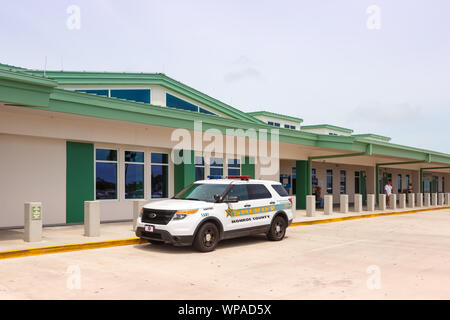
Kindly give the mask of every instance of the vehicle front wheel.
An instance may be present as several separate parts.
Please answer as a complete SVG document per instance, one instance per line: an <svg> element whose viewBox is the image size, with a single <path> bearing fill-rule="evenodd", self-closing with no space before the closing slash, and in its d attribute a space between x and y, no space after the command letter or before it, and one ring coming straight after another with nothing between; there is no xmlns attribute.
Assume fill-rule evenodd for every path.
<svg viewBox="0 0 450 320"><path fill-rule="evenodd" d="M193 244L195 249L201 252L209 252L214 250L217 245L219 241L219 231L217 227L214 223L208 222L202 225L198 231Z"/></svg>
<svg viewBox="0 0 450 320"><path fill-rule="evenodd" d="M279 241L283 239L285 235L286 231L287 224L284 218L280 216L276 216L273 220L269 231L267 234L267 238L272 241Z"/></svg>

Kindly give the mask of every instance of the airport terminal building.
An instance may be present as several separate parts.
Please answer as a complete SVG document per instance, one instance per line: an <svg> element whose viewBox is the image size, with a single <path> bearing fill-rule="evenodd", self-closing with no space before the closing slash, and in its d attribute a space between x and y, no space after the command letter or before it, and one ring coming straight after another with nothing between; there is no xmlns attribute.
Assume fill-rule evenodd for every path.
<svg viewBox="0 0 450 320"><path fill-rule="evenodd" d="M248 175L257 179L267 179L281 181L296 201L296 209L305 209L306 196L313 193L320 186L323 194L330 194L337 204L341 194L348 194L351 203L355 194L363 195L383 193L383 186L388 179L392 180L394 193L405 193L411 183L414 193L450 193L450 155L391 143L391 138L372 133L354 133L352 129L325 124L304 126L301 118L264 111L246 113L211 97L163 74L135 73L50 71L34 70L0 64L0 228L24 227L24 202L41 201L44 209L43 225L59 225L83 222L84 201L99 200L101 204L101 221L132 220L133 201L139 199L153 200L169 198L193 182L211 175ZM279 129L279 147L278 168L275 173L265 174L261 163L253 160L249 148L231 153L214 154L205 159L204 149L208 142L200 146L193 144L181 150L183 154L189 154L194 161L187 163L174 163L172 153L178 144L173 138L174 129L182 129L195 136L195 122L201 122L202 133L212 129L223 134L224 143L229 137L226 131L253 128L257 131ZM244 136L247 146L255 138Z"/></svg>

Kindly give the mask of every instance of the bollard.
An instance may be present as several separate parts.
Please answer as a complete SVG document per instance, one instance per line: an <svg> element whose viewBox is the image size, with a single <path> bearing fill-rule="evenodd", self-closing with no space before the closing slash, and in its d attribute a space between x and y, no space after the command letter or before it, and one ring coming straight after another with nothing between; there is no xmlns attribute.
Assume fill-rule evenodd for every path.
<svg viewBox="0 0 450 320"><path fill-rule="evenodd" d="M384 194L379 194L379 198L378 209L384 211L386 210L386 195Z"/></svg>
<svg viewBox="0 0 450 320"><path fill-rule="evenodd" d="M399 201L398 208L401 209L405 209L406 207L406 194L402 193L398 195L399 197Z"/></svg>
<svg viewBox="0 0 450 320"><path fill-rule="evenodd" d="M42 241L42 202L29 202L24 204L24 242L37 242Z"/></svg>
<svg viewBox="0 0 450 320"><path fill-rule="evenodd" d="M445 201L444 197L444 193L439 193L438 198L438 204L439 206L443 206L444 204L444 199Z"/></svg>
<svg viewBox="0 0 450 320"><path fill-rule="evenodd" d="M410 208L414 208L415 206L415 194L413 193L409 193L408 196L408 207Z"/></svg>
<svg viewBox="0 0 450 320"><path fill-rule="evenodd" d="M95 237L100 236L100 201L84 201L84 235L88 237Z"/></svg>
<svg viewBox="0 0 450 320"><path fill-rule="evenodd" d="M437 193L432 193L431 196L432 206L437 206Z"/></svg>
<svg viewBox="0 0 450 320"><path fill-rule="evenodd" d="M344 194L341 194L340 197L340 213L348 213L349 209L348 200L348 195Z"/></svg>
<svg viewBox="0 0 450 320"><path fill-rule="evenodd" d="M370 211L375 211L375 195L373 194L368 194L367 197L367 210Z"/></svg>
<svg viewBox="0 0 450 320"><path fill-rule="evenodd" d="M363 211L362 202L362 195L360 194L355 194L354 197L354 212L361 212Z"/></svg>
<svg viewBox="0 0 450 320"><path fill-rule="evenodd" d="M311 217L315 216L316 206L315 196L313 195L307 195L306 198L306 216Z"/></svg>
<svg viewBox="0 0 450 320"><path fill-rule="evenodd" d="M133 231L137 230L136 229L137 224L137 220L139 216L140 211L143 206L149 202L146 200L134 200L133 203Z"/></svg>
<svg viewBox="0 0 450 320"><path fill-rule="evenodd" d="M445 193L445 205L450 205L450 193Z"/></svg>
<svg viewBox="0 0 450 320"><path fill-rule="evenodd" d="M389 202L391 203L389 205L390 209L395 210L397 209L397 205L396 200L397 199L396 194L391 194L389 198L390 198Z"/></svg>
<svg viewBox="0 0 450 320"><path fill-rule="evenodd" d="M425 193L424 196L424 206L426 207L430 207L430 193Z"/></svg>
<svg viewBox="0 0 450 320"><path fill-rule="evenodd" d="M329 215L333 214L333 196L331 195L325 195L324 198L324 213L325 215Z"/></svg>
<svg viewBox="0 0 450 320"><path fill-rule="evenodd" d="M419 207L423 207L423 194L421 193L417 193L416 200L416 206Z"/></svg>

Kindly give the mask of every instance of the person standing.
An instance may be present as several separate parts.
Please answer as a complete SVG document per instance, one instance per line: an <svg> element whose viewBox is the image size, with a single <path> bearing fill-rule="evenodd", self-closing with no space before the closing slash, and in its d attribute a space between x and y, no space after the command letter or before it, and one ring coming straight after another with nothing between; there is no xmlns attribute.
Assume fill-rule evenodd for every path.
<svg viewBox="0 0 450 320"><path fill-rule="evenodd" d="M388 181L384 188L385 193L386 197L386 205L389 206L390 206L390 196L392 193L392 182L393 181L389 180Z"/></svg>

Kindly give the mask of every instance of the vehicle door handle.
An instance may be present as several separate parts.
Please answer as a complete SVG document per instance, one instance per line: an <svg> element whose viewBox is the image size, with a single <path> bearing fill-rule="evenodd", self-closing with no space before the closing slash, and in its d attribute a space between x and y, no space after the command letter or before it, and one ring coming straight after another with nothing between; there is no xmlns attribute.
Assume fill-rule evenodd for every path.
<svg viewBox="0 0 450 320"><path fill-rule="evenodd" d="M277 203L273 201L271 202L270 203L270 204L274 204Z"/></svg>
<svg viewBox="0 0 450 320"><path fill-rule="evenodd" d="M251 207L251 205L249 204L245 204L244 207Z"/></svg>

